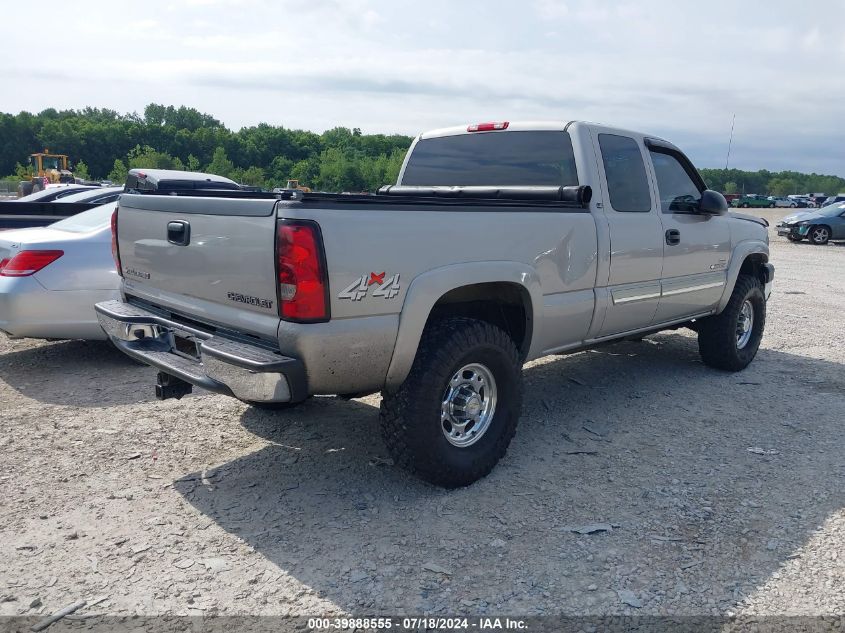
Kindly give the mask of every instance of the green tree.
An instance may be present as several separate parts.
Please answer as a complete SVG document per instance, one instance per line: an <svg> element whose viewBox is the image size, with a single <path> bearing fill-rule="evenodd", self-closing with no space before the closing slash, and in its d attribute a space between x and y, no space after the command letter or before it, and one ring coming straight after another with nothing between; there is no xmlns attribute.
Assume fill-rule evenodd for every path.
<svg viewBox="0 0 845 633"><path fill-rule="evenodd" d="M796 182L789 178L772 178L768 184L768 190L771 195L778 196L784 196L796 193Z"/></svg>
<svg viewBox="0 0 845 633"><path fill-rule="evenodd" d="M341 148L333 147L321 152L318 181L318 185L321 190L333 192L354 191L360 191L366 187L362 174L360 162L353 157L348 156Z"/></svg>
<svg viewBox="0 0 845 633"><path fill-rule="evenodd" d="M218 146L214 151L212 160L206 168L206 172L225 177L230 177L235 168L234 163L229 159L225 150L222 146Z"/></svg>
<svg viewBox="0 0 845 633"><path fill-rule="evenodd" d="M127 154L127 160L129 168L170 169L183 170L184 166L181 160L177 157L175 158L165 152L161 152L149 146L137 146Z"/></svg>
<svg viewBox="0 0 845 633"><path fill-rule="evenodd" d="M306 186L319 190L320 186L317 181L320 173L320 159L317 157L309 157L308 159L299 161L293 165L290 171L290 178L299 180L300 184Z"/></svg>
<svg viewBox="0 0 845 633"><path fill-rule="evenodd" d="M284 187L287 181L291 176L292 169L294 164L291 160L284 156L275 156L266 172L266 180L268 188L279 187Z"/></svg>
<svg viewBox="0 0 845 633"><path fill-rule="evenodd" d="M723 186L723 192L726 194L733 194L737 193L739 189L737 183L730 181L726 181Z"/></svg>
<svg viewBox="0 0 845 633"><path fill-rule="evenodd" d="M186 164L186 168L188 171L197 172L201 171L200 161L193 154L189 154L187 158Z"/></svg>
<svg viewBox="0 0 845 633"><path fill-rule="evenodd" d="M14 174L18 179L27 180L31 178L30 168L19 163L15 163L15 169Z"/></svg>
<svg viewBox="0 0 845 633"><path fill-rule="evenodd" d="M108 173L108 179L117 184L125 183L128 173L127 165L120 159L115 159L112 170Z"/></svg>
<svg viewBox="0 0 845 633"><path fill-rule="evenodd" d="M266 187L264 169L254 166L246 169L241 169L237 168L231 172L230 177L240 184L257 187Z"/></svg>
<svg viewBox="0 0 845 633"><path fill-rule="evenodd" d="M88 168L85 162L80 160L74 165L73 170L74 176L86 180L90 180L91 178Z"/></svg>

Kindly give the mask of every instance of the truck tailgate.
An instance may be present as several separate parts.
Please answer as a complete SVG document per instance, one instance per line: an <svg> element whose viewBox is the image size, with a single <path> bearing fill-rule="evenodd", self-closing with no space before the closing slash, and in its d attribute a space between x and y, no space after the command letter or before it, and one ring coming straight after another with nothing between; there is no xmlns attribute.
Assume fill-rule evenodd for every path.
<svg viewBox="0 0 845 633"><path fill-rule="evenodd" d="M277 287L275 260L275 200L235 199L125 194L120 199L118 217L118 244L127 293L176 309L188 299L200 299L194 304L213 304L223 307L214 314L224 315L232 309L269 317L266 335L276 334L269 326L278 320Z"/></svg>

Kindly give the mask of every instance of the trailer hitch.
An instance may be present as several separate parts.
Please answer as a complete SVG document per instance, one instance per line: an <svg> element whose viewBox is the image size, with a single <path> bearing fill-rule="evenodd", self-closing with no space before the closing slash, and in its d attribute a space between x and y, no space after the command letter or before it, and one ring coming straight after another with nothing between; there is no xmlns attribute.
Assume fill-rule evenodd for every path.
<svg viewBox="0 0 845 633"><path fill-rule="evenodd" d="M157 381L155 390L157 399L164 400L172 398L179 399L192 392L193 385L172 375L160 371L157 375Z"/></svg>

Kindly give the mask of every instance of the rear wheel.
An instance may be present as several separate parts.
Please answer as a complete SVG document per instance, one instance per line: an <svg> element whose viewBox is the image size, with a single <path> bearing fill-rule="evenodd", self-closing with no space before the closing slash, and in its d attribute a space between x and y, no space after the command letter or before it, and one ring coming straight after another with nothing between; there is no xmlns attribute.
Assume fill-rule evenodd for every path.
<svg viewBox="0 0 845 633"><path fill-rule="evenodd" d="M817 245L824 245L828 243L831 233L830 228L824 225L812 226L808 232L808 238L811 243Z"/></svg>
<svg viewBox="0 0 845 633"><path fill-rule="evenodd" d="M731 371L743 370L755 357L764 332L766 313L766 302L761 281L754 276L743 274L738 277L728 304L722 313L701 320L698 331L699 352L704 363L715 368Z"/></svg>
<svg viewBox="0 0 845 633"><path fill-rule="evenodd" d="M407 378L395 393L384 393L380 411L381 432L386 444L397 463L431 483L448 488L466 486L487 475L502 457L515 433L521 408L522 392L521 360L514 341L500 328L485 322L464 318L446 318L429 325L423 335L414 364Z"/></svg>
<svg viewBox="0 0 845 633"><path fill-rule="evenodd" d="M770 209L771 208L774 208L776 206L774 202L773 202L768 205Z"/></svg>
<svg viewBox="0 0 845 633"><path fill-rule="evenodd" d="M748 203L744 203L740 205L742 206L740 207L745 208L749 208L749 204Z"/></svg>

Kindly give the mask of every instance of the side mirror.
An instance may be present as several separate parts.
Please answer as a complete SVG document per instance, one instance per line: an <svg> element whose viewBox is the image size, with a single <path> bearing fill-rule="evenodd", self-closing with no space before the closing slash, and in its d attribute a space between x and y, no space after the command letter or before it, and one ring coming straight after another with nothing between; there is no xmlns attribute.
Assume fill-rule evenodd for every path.
<svg viewBox="0 0 845 633"><path fill-rule="evenodd" d="M703 192L699 205L699 213L710 215L723 215L729 210L728 204L725 198L721 193L708 189Z"/></svg>

